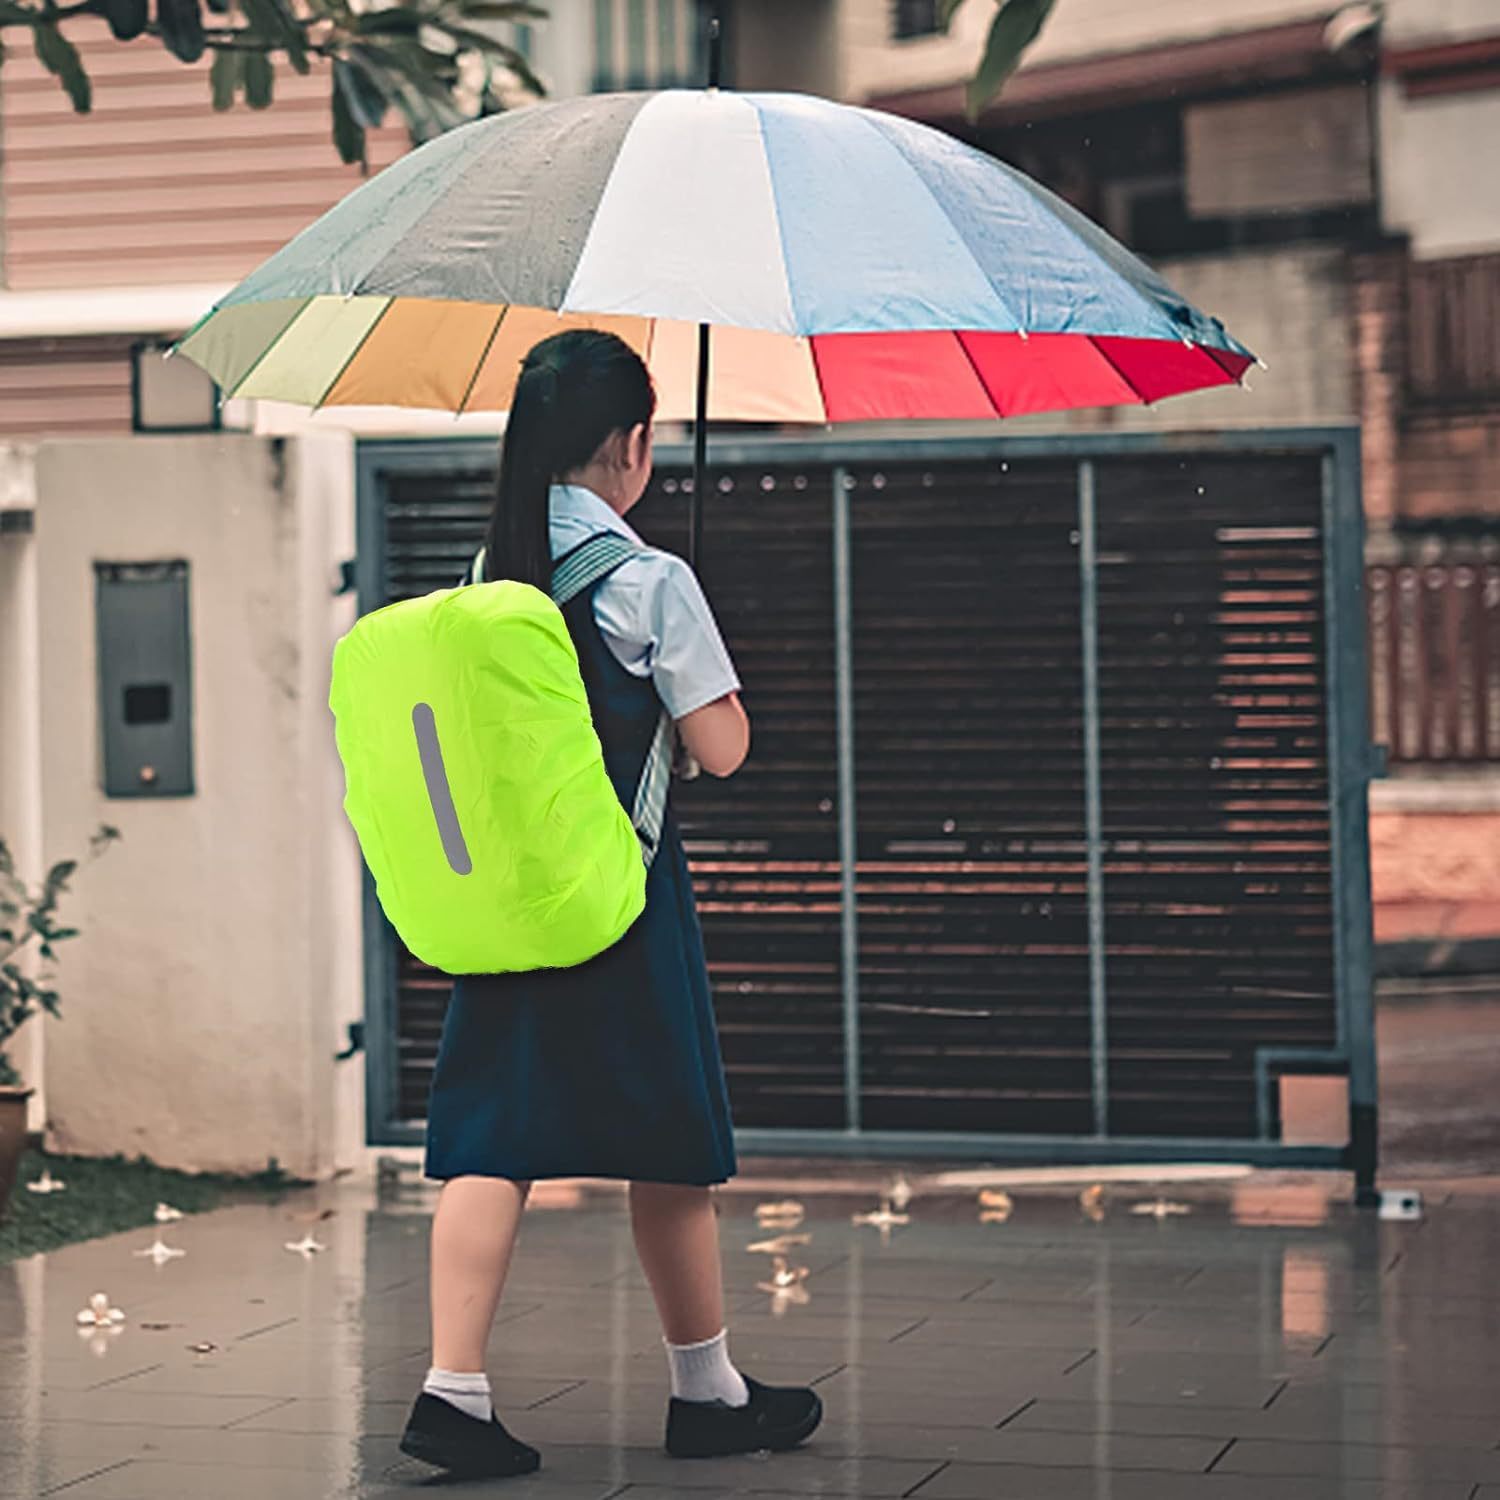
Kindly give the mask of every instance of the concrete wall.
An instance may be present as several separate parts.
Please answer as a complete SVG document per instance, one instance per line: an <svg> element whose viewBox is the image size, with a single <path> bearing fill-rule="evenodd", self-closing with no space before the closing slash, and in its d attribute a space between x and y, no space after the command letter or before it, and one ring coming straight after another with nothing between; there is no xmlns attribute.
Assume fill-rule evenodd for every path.
<svg viewBox="0 0 1500 1500"><path fill-rule="evenodd" d="M1395 779L1371 787L1371 849L1377 942L1456 942L1500 939L1500 778L1479 775L1454 779Z"/></svg>
<svg viewBox="0 0 1500 1500"><path fill-rule="evenodd" d="M30 877L42 867L42 748L35 706L40 685L36 615L37 577L35 537L25 530L0 532L0 837L5 839L20 870ZM35 453L30 447L0 447L0 513L8 512L15 518L30 517L35 498ZM33 1022L13 1039L5 1050L25 1082L37 1090L29 1104L28 1128L38 1129L44 1116L44 1034L42 1025Z"/></svg>
<svg viewBox="0 0 1500 1500"><path fill-rule="evenodd" d="M1184 0L1059 0L1040 37L1027 54L1026 66L1041 66L1111 53L1120 53L1328 16L1337 6L1336 0ZM995 12L994 0L970 0L956 13L948 35L897 42L891 39L889 0L841 0L844 55L843 96L859 101L874 96L953 84L972 75Z"/></svg>
<svg viewBox="0 0 1500 1500"><path fill-rule="evenodd" d="M1386 229L1411 236L1412 252L1418 259L1476 253L1500 247L1500 89L1408 98L1399 80L1385 80L1380 95L1382 214ZM1492 33L1500 34L1500 7L1492 7Z"/></svg>
<svg viewBox="0 0 1500 1500"><path fill-rule="evenodd" d="M47 1024L48 1137L59 1148L97 1154L124 1151L182 1167L256 1170L273 1157L294 1173L323 1174L352 1149L347 1118L359 1080L333 1061L341 1020L360 1014L358 862L338 809L339 780L325 700L329 647L353 606L331 596L336 561L352 552L349 440L321 435L292 442L225 435L39 444L36 461L36 560L45 856L76 855L101 821L118 825L124 840L82 876L69 911L84 934L67 949L62 976L63 1020ZM190 562L197 795L180 799L108 799L101 793L92 563L184 557Z"/></svg>
<svg viewBox="0 0 1500 1500"><path fill-rule="evenodd" d="M734 85L741 90L785 90L836 98L841 96L842 82L839 42L839 0L750 0L737 6L733 16Z"/></svg>

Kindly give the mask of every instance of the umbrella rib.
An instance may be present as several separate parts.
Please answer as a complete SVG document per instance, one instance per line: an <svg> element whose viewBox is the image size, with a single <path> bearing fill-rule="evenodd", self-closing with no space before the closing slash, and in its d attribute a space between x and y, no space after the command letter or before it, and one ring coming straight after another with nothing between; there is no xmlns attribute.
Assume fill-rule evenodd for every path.
<svg viewBox="0 0 1500 1500"><path fill-rule="evenodd" d="M511 307L510 303L501 304L498 316L481 353L455 412L455 417L463 415L481 374L502 325Z"/></svg>
<svg viewBox="0 0 1500 1500"><path fill-rule="evenodd" d="M1005 420L1006 414L1001 408L999 400L985 379L964 339L963 330L954 330L954 337L970 366L980 387L984 391L992 406L998 419Z"/></svg>
<svg viewBox="0 0 1500 1500"><path fill-rule="evenodd" d="M1087 342L1120 378L1136 397L1140 405L1148 406L1152 404L1126 372L1098 342L1097 336L1086 335Z"/></svg>
<svg viewBox="0 0 1500 1500"><path fill-rule="evenodd" d="M1237 385L1242 384L1243 375L1236 375L1227 368L1219 356L1221 352L1206 344L1195 344L1195 348L1207 355L1224 374L1229 377L1229 382Z"/></svg>
<svg viewBox="0 0 1500 1500"><path fill-rule="evenodd" d="M314 414L322 410L325 402L363 349L370 338L397 301L397 297L389 296L384 306L371 322L327 385L311 409Z"/></svg>

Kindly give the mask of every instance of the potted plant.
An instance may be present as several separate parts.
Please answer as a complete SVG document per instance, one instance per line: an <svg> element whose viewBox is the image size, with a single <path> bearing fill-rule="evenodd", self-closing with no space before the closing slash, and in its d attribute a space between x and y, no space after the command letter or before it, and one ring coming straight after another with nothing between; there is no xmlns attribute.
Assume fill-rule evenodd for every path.
<svg viewBox="0 0 1500 1500"><path fill-rule="evenodd" d="M56 945L76 935L77 929L59 925L58 906L79 863L71 860L55 863L40 887L33 888L18 875L9 846L0 839L0 1216L4 1213L25 1146L27 1105L32 1089L22 1087L20 1076L4 1049L12 1037L39 1009L55 1016L59 1014L59 995L52 985ZM90 858L96 858L119 836L118 829L102 825L90 841Z"/></svg>

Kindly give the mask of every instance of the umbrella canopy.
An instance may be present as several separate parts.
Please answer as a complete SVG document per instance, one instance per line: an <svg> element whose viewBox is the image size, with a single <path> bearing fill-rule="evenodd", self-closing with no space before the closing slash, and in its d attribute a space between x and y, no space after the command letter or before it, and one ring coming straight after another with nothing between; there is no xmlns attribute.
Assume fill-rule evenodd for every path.
<svg viewBox="0 0 1500 1500"><path fill-rule="evenodd" d="M619 332L649 363L667 419L693 416L700 324L711 327L709 419L813 423L913 418L986 419L1074 407L1141 403L1239 380L1255 357L1089 220L1018 171L938 131L900 118L802 95L679 90L591 96L529 107L466 125L418 149L360 187L265 263L200 322L178 347L232 395L322 406L387 404L465 412L507 409L524 352L563 326L596 326Z"/></svg>

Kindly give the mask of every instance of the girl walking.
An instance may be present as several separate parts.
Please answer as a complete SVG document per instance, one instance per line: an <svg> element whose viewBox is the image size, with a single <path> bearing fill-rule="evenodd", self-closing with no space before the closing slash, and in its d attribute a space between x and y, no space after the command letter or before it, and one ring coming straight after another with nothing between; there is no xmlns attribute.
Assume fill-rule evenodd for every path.
<svg viewBox="0 0 1500 1500"><path fill-rule="evenodd" d="M823 1408L812 1389L766 1387L736 1369L727 1350L717 1224L709 1190L736 1172L733 1138L698 920L680 836L669 809L647 881L645 910L622 940L582 966L456 980L431 1088L425 1174L443 1181L431 1239L432 1365L400 1443L406 1453L463 1477L522 1475L538 1468L541 1455L508 1432L493 1411L484 1354L531 1182L582 1175L627 1180L634 1242L661 1319L671 1379L665 1446L676 1457L704 1457L796 1446L818 1426ZM654 394L644 363L621 339L596 331L568 331L537 344L523 364L503 445L496 503L476 574L548 587L554 561L604 532L642 548L564 608L611 782L628 808L664 706L687 753L712 775L731 776L749 752L749 723L738 698L740 684L705 596L686 562L646 547L624 518L645 492L651 473Z"/></svg>

